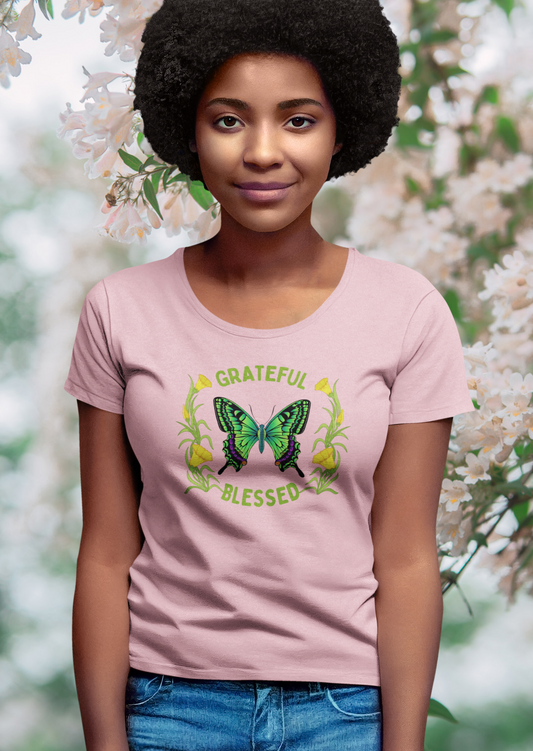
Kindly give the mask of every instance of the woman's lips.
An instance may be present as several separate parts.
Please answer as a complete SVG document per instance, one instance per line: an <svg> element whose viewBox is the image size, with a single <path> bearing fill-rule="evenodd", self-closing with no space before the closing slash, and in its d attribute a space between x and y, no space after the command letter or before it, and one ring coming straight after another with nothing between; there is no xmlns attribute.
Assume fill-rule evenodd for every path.
<svg viewBox="0 0 533 751"><path fill-rule="evenodd" d="M258 184L246 184L236 186L243 197L249 200L257 202L269 202L283 199L288 194L291 184L283 186L279 184L272 184L276 187L269 187L259 186Z"/></svg>

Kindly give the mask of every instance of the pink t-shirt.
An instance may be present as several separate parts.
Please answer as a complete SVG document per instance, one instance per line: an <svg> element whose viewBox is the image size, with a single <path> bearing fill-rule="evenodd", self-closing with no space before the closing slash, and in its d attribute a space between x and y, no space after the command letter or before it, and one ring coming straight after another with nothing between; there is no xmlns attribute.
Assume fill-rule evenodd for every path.
<svg viewBox="0 0 533 751"><path fill-rule="evenodd" d="M474 409L467 386L461 343L454 319L443 297L422 274L398 264L368 257L351 248L343 277L332 295L308 318L285 328L262 330L239 327L215 317L197 300L186 279L182 247L167 259L120 271L99 282L88 294L83 307L66 388L75 398L104 410L124 414L127 433L142 470L143 490L138 514L146 540L130 571L130 663L134 668L181 677L228 680L292 680L379 685L372 546L369 521L373 492L373 474L385 444L389 424L436 420Z"/></svg>

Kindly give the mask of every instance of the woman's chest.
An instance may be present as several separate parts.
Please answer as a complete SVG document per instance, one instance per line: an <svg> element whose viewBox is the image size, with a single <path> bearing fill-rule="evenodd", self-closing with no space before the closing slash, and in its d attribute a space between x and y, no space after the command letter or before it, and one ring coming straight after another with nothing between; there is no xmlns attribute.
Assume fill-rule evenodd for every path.
<svg viewBox="0 0 533 751"><path fill-rule="evenodd" d="M334 492L344 474L365 468L365 476L371 475L384 447L389 421L390 378L394 367L394 354L377 346L367 335L351 340L346 326L314 328L295 337L267 337L255 339L208 333L202 326L177 331L174 337L153 332L148 343L142 332L123 349L122 360L126 385L124 407L127 432L142 467L165 467L171 474L182 471L187 474L191 487L210 489L215 483L221 488L275 489L293 484L299 491Z"/></svg>

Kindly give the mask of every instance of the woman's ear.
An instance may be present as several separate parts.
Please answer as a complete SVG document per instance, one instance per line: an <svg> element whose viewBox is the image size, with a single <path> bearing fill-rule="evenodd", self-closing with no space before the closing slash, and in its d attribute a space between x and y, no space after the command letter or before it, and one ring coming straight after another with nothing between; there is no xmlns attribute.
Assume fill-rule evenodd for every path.
<svg viewBox="0 0 533 751"><path fill-rule="evenodd" d="M196 144L194 140L190 140L189 143L189 148L191 152L197 152L197 149Z"/></svg>
<svg viewBox="0 0 533 751"><path fill-rule="evenodd" d="M342 148L343 144L341 143L339 143L335 145L332 156L337 154Z"/></svg>

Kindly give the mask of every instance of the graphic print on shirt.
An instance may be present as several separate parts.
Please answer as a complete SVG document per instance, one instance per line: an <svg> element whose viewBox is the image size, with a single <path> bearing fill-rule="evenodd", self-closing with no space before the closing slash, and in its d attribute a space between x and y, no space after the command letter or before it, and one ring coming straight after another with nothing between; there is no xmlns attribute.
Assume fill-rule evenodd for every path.
<svg viewBox="0 0 533 751"><path fill-rule="evenodd" d="M315 390L322 392L329 397L331 409L323 407L330 417L329 423L322 423L315 433L325 430L325 435L316 439L313 445L313 453L319 444L323 444L323 449L313 456L313 463L319 465L311 473L312 479L308 480L304 489L313 491L318 495L324 492L339 493L330 486L338 479L341 460L341 454L337 447L342 447L346 453L347 449L341 439L348 440L344 432L349 426L340 427L344 421L344 411L341 407L336 390L337 380L331 389L327 376L315 385Z"/></svg>
<svg viewBox="0 0 533 751"><path fill-rule="evenodd" d="M190 385L187 397L182 409L183 417L186 422L177 422L183 426L178 435L189 433L191 437L183 439L179 445L179 449L185 444L189 444L186 449L185 456L187 467L187 477L190 484L185 491L186 495L193 488L207 492L213 487L221 491L219 479L213 474L214 470L206 463L213 460L212 454L201 442L206 441L213 450L213 444L210 436L202 433L202 426L211 431L205 419L197 419L196 412L204 405L195 403L201 389L213 387L211 381L205 376L200 374L196 383L189 374Z"/></svg>
<svg viewBox="0 0 533 751"><path fill-rule="evenodd" d="M304 432L308 420L311 404L307 399L298 400L290 404L271 418L266 425L259 425L253 417L237 404L224 397L217 396L214 400L215 413L220 430L227 433L227 438L222 444L227 463L217 472L220 476L228 466L232 466L237 473L246 465L251 448L259 441L259 452L263 453L265 441L274 452L275 464L282 472L291 467L295 468L300 477L305 476L297 464L297 459L300 453L300 445L295 436Z"/></svg>
<svg viewBox="0 0 533 751"><path fill-rule="evenodd" d="M253 493L257 500L253 505L263 505L262 491L239 487L227 474L228 482L222 485L219 476L230 467L238 474L250 461L249 456L254 446L258 444L259 453L263 453L266 442L273 453L273 483L278 470L282 472L293 470L301 478L307 477L301 487L291 482L283 488L274 488L264 491L267 498L265 505L275 505L276 492L280 503L286 503L284 493L294 500L307 491L319 495L325 492L336 494L335 484L338 479L341 462L341 448L347 452L344 415L337 393L337 380L331 388L327 376L318 381L313 389L325 396L316 395L313 413L317 421L319 400L328 397L327 406L322 406L329 418L315 430L316 437L311 450L309 443L303 453L298 437L307 429L312 403L310 399L297 399L272 416L265 424L261 424L247 411L235 401L222 396L209 397L204 403L197 403L198 394L204 389L213 387L211 380L201 373L196 381L189 375L189 391L182 408L183 421L177 421L181 427L178 436L186 435L179 444L179 448L185 445L185 460L189 484L184 493L196 488L206 493L214 489L221 492L223 500L250 506L246 499ZM266 381L279 382L288 372L288 368L256 366L257 376L253 378L251 368L246 366L243 372L243 380L261 381L261 370L267 374ZM219 450L216 427L214 434L208 423L211 403L219 430L227 435L219 441L226 463L216 468L211 466L215 449ZM231 386L242 383L238 369L232 368L227 371L216 371L216 381L220 387ZM305 391L306 373L290 380L289 385ZM313 470L304 472L301 466L302 462L317 465ZM254 455L251 464L252 470L245 470L241 478L253 477Z"/></svg>

